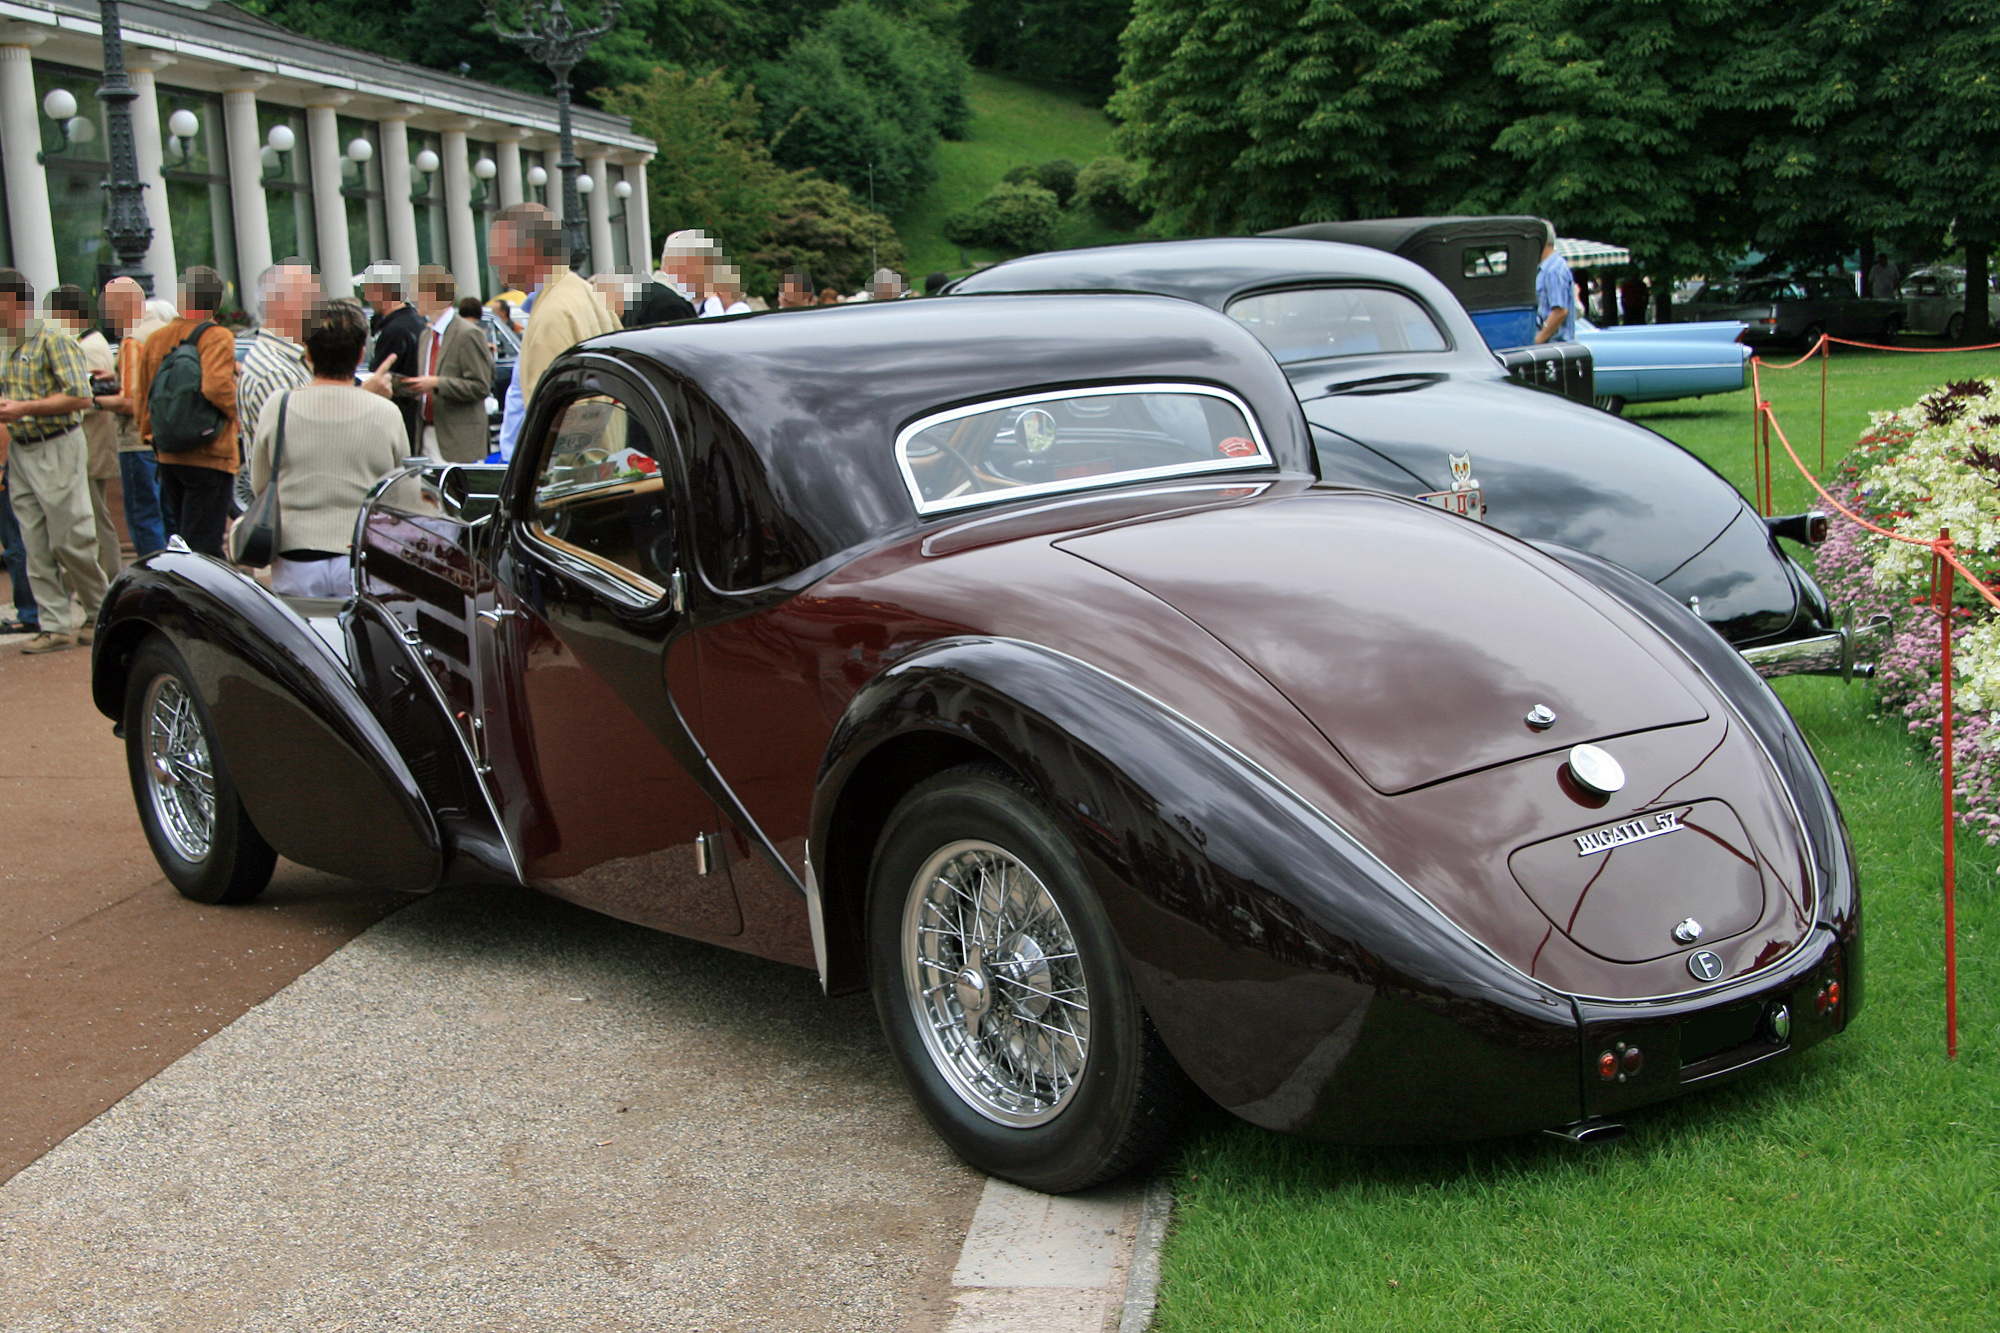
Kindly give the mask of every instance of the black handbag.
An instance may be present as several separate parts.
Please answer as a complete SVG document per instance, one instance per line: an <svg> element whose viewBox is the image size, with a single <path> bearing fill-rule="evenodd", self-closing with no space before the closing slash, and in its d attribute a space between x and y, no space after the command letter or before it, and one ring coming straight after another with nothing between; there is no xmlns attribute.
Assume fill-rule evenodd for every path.
<svg viewBox="0 0 2000 1333"><path fill-rule="evenodd" d="M278 495L290 394L289 390L282 394L269 483L254 499L231 533L231 560L239 566L268 567L278 550L280 519Z"/></svg>

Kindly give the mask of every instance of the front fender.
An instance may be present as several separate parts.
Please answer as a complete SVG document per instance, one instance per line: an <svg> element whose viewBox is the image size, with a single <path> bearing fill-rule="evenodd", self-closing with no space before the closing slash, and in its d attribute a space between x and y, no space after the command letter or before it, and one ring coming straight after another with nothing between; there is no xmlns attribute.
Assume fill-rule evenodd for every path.
<svg viewBox="0 0 2000 1333"><path fill-rule="evenodd" d="M341 663L311 629L271 593L218 562L198 554L163 550L131 566L116 579L101 610L93 652L93 699L100 712L122 723L129 665L139 643L151 632L165 633L188 665L216 730L215 743L254 826L281 855L312 868L406 891L427 891L438 882L444 860L437 825L409 769Z"/></svg>
<svg viewBox="0 0 2000 1333"><path fill-rule="evenodd" d="M1073 658L1019 641L963 637L934 644L888 667L857 694L834 733L819 776L811 833L816 862L828 870L828 903L861 904L866 851L841 844L849 783L871 778L870 756L911 740L986 754L1026 781L1075 842L1121 941L1132 977L1163 1039L1204 1092L1244 1117L1268 1127L1369 1143L1478 1137L1571 1122L1579 1117L1575 1010L1569 1000L1508 968L1441 915L1353 838L1247 758L1144 693Z"/></svg>

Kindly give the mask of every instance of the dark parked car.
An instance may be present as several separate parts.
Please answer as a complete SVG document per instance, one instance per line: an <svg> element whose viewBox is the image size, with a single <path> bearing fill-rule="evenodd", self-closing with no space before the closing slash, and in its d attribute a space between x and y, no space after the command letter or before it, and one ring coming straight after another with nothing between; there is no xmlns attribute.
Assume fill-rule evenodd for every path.
<svg viewBox="0 0 2000 1333"><path fill-rule="evenodd" d="M1308 427L1285 374L1241 325L1184 300L1089 296L882 303L633 330L590 341L553 364L508 470L415 464L380 487L360 519L352 599L288 605L216 560L169 549L122 573L98 620L93 697L123 728L140 819L169 879L201 901L243 901L263 888L276 857L402 889L518 881L626 919L816 969L830 993L871 988L891 1051L937 1132L978 1167L1044 1190L1077 1189L1161 1152L1194 1087L1260 1126L1343 1141L1426 1142L1551 1129L1590 1139L1629 1109L1719 1082L1841 1032L1860 1000L1858 886L1833 796L1787 713L1741 659L1654 586L1591 556L1550 554L1406 498L1320 483Z"/></svg>
<svg viewBox="0 0 2000 1333"><path fill-rule="evenodd" d="M996 265L953 284L952 296L1066 290L1154 292L1200 303L1230 314L1272 349L1305 407L1324 478L1417 496L1536 542L1560 544L1612 561L1655 583L1710 624L1768 675L1851 668L1856 640L1834 622L1823 592L1778 546L1778 536L1811 542L1824 536L1824 519L1803 514L1765 520L1711 467L1650 429L1548 394L1525 393L1509 382L1461 303L1426 269L1380 250L1314 240L1239 238L1140 244L1034 255Z"/></svg>
<svg viewBox="0 0 2000 1333"><path fill-rule="evenodd" d="M1810 347L1824 334L1864 341L1881 341L1894 335L1904 321L1902 301L1860 297L1851 277L1840 275L1810 275L1791 277L1732 277L1705 282L1686 302L1674 305L1675 319L1693 322L1736 320L1746 325L1742 338L1753 345L1776 344Z"/></svg>
<svg viewBox="0 0 2000 1333"><path fill-rule="evenodd" d="M1596 398L1593 350L1583 341L1536 344L1536 280L1549 223L1533 216L1452 216L1446 217L1389 218L1304 224L1263 233L1272 237L1313 240L1374 248L1414 262L1443 284L1471 316L1481 336L1517 381L1589 404Z"/></svg>

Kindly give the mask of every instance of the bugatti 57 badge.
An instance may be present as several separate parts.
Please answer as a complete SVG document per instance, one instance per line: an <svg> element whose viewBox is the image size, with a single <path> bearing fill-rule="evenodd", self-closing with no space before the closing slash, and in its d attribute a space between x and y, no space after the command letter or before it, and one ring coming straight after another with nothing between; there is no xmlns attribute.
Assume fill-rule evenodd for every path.
<svg viewBox="0 0 2000 1333"><path fill-rule="evenodd" d="M1421 494L1414 498L1460 516L1483 522L1484 508L1482 491L1478 482L1472 475L1472 463L1469 453L1448 455L1452 487L1447 491Z"/></svg>

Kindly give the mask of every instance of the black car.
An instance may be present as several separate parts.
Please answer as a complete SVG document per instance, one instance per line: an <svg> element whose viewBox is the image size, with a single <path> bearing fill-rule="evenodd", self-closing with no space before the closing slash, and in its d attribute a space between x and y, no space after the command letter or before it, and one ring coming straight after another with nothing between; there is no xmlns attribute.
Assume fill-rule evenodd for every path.
<svg viewBox="0 0 2000 1333"><path fill-rule="evenodd" d="M954 283L952 297L1047 291L1148 292L1174 296L1222 310L1256 334L1283 366L1310 420L1323 477L1418 497L1530 540L1589 552L1653 581L1723 635L1766 675L1853 670L1855 638L1835 623L1823 591L1777 544L1780 536L1807 543L1824 537L1824 519L1812 513L1764 519L1708 464L1651 430L1554 394L1525 391L1513 382L1453 293L1421 266L1375 248L1312 240L1255 237L1139 244L1033 255L995 265Z"/></svg>

